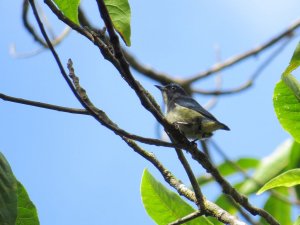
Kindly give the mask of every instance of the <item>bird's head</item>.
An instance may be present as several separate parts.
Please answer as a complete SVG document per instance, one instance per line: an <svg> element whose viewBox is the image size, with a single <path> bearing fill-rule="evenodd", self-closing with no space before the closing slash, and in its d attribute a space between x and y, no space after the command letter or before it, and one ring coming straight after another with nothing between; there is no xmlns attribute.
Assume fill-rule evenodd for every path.
<svg viewBox="0 0 300 225"><path fill-rule="evenodd" d="M154 85L162 92L164 99L165 103L169 102L170 100L179 96L187 96L187 94L183 88L179 85L174 83L169 84L164 86Z"/></svg>

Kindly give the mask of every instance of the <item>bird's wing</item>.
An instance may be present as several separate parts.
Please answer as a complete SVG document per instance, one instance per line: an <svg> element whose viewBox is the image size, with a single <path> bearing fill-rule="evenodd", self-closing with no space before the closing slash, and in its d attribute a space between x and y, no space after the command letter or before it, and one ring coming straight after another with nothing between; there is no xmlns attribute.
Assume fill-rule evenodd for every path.
<svg viewBox="0 0 300 225"><path fill-rule="evenodd" d="M181 96L175 100L176 104L180 105L182 107L188 108L193 110L214 121L218 121L215 117L200 105L197 101L190 97L186 96Z"/></svg>

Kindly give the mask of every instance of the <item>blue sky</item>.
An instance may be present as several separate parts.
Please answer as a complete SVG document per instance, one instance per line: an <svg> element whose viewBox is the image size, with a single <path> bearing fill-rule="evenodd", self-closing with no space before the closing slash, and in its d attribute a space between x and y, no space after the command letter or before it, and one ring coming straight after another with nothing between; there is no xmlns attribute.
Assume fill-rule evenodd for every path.
<svg viewBox="0 0 300 225"><path fill-rule="evenodd" d="M139 190L140 182L143 169L148 168L159 180L161 177L150 164L131 150L121 139L89 117L56 112L0 101L0 133L1 137L0 148L9 161L16 176L24 185L38 209L41 225L79 225L122 224L154 224L147 215L142 205ZM212 66L216 61L215 47L220 48L222 59L244 52L266 41L283 30L299 17L300 2L291 0L241 1L236 0L220 1L130 1L132 12L132 45L128 50L144 63L158 70L180 77L189 77ZM272 106L272 97L274 86L288 63L299 38L295 38L288 46L259 77L252 88L239 94L221 97L211 112L221 121L225 123L231 128L230 132L220 131L215 134L214 139L232 159L244 156L261 158L269 154L289 136L279 125ZM23 28L21 18L21 1L1 1L2 17L9 22L3 24L0 40L2 74L0 78L0 92L8 95L72 107L81 107L62 78L50 52L46 51L34 57L23 59L16 59L9 54L10 45L15 44L18 52L27 52L40 48ZM72 58L75 70L92 101L124 129L144 136L155 137L156 122L147 111L142 108L138 99L109 62L105 61L94 46L74 31L56 48L62 60L66 64L68 58ZM222 72L224 88L235 87L248 78L256 68L274 49L273 49L232 69ZM188 181L173 150L150 147L146 148L151 151L181 180ZM158 102L163 102L159 92L154 86L155 82L134 72L135 77L151 92ZM94 24L103 24L100 20L94 1L83 1L84 8ZM213 86L213 78L197 82L194 87L209 89ZM58 34L64 26L54 17L50 15L50 20ZM204 190L211 200L221 191L218 187L213 187L209 190ZM197 95L198 102L204 104L211 98ZM192 163L197 174L203 173L203 169ZM48 15L49 10L42 6ZM259 204L261 200L253 199Z"/></svg>

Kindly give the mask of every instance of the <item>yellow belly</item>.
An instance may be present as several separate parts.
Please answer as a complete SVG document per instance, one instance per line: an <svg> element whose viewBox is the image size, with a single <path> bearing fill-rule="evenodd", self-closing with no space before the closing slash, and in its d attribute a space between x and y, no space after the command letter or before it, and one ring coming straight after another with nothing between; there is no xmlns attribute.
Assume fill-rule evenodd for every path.
<svg viewBox="0 0 300 225"><path fill-rule="evenodd" d="M203 135L212 133L214 131L220 128L219 124L217 122L207 118L198 112L178 105L176 105L176 107L170 112L166 113L166 118L170 123L175 124L179 127L180 131L184 133L188 138L201 138Z"/></svg>

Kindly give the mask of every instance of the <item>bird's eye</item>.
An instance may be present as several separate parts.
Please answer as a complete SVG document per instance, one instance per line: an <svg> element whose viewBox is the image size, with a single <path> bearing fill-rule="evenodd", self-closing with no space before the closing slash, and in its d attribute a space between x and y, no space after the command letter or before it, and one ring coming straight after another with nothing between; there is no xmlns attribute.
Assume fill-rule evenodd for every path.
<svg viewBox="0 0 300 225"><path fill-rule="evenodd" d="M172 86L171 89L174 90L176 89L175 86Z"/></svg>

